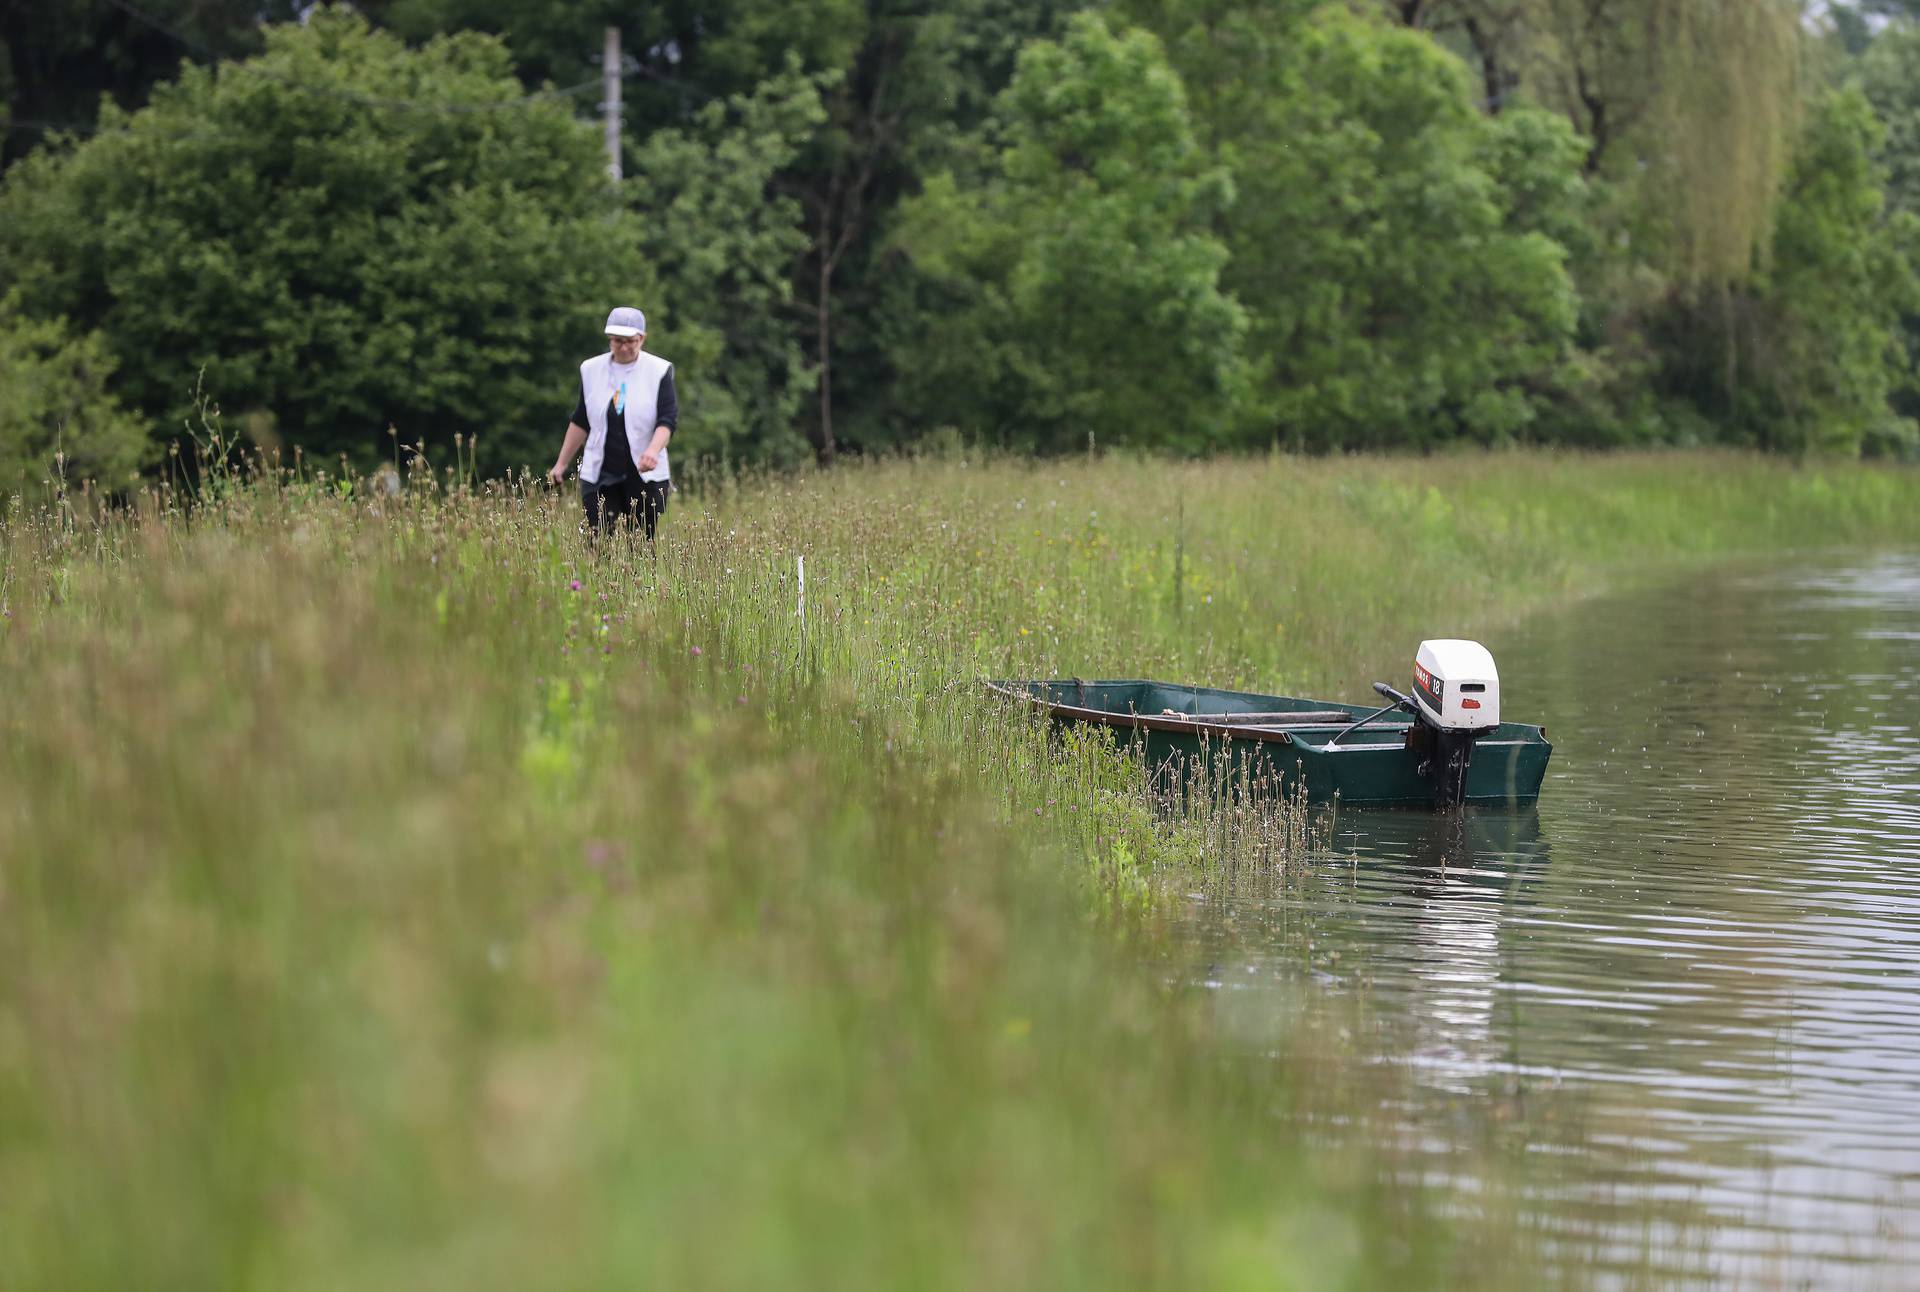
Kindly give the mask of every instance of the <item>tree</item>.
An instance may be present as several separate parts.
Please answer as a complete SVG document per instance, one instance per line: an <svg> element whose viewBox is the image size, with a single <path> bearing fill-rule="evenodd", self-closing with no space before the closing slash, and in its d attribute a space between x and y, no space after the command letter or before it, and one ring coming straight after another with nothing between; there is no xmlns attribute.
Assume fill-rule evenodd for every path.
<svg viewBox="0 0 1920 1292"><path fill-rule="evenodd" d="M1227 251L1206 229L1232 195L1227 175L1209 161L1193 137L1182 86L1152 35L1136 30L1115 33L1096 15L1080 15L1059 42L1035 42L1022 51L1014 79L1002 98L977 182L964 182L951 170L929 177L924 193L905 204L893 240L929 283L921 325L896 340L893 356L908 405L920 411L923 430L951 424L963 433L1014 447L1061 452L1087 440L1167 446L1192 451L1227 442L1244 418L1243 312L1218 286Z"/></svg>
<svg viewBox="0 0 1920 1292"><path fill-rule="evenodd" d="M1920 0L1827 0L1818 13L1847 54L1857 56L1871 47L1887 28L1920 21Z"/></svg>
<svg viewBox="0 0 1920 1292"><path fill-rule="evenodd" d="M0 286L17 285L21 312L32 318L70 317L84 331L99 331L118 366L117 391L128 405L167 425L180 425L198 378L228 412L265 414L281 439L314 455L350 454L364 464L390 450L382 431L394 423L403 441L481 434L481 463L494 468L544 458L570 399L574 364L598 345L598 326L609 303L646 298L650 280L635 219L618 208L596 135L558 101L524 98L498 41L470 35L436 39L416 53L348 11L318 10L307 25L269 28L266 53L245 63L188 69L133 115L107 108L94 138L27 158L0 183Z"/></svg>
<svg viewBox="0 0 1920 1292"><path fill-rule="evenodd" d="M1480 70L1480 106L1491 115L1497 115L1516 98L1531 41L1530 22L1535 16L1536 0L1385 0L1387 12L1394 21L1410 28L1427 31Z"/></svg>
<svg viewBox="0 0 1920 1292"><path fill-rule="evenodd" d="M86 131L92 127L103 95L126 110L143 105L154 86L175 76L184 60L200 56L233 57L257 53L262 22L295 20L307 6L294 0L142 0L138 7L107 0L9 0L0 9L0 127L9 115L19 120L0 148L0 161L11 164L52 128Z"/></svg>
<svg viewBox="0 0 1920 1292"><path fill-rule="evenodd" d="M866 36L868 6L860 0L817 0L801 5L788 0L676 0L640 5L618 0L366 0L371 18L414 44L454 32L473 31L499 36L512 52L518 74L529 87L549 80L566 86L593 79L599 73L605 28L618 27L630 74L622 99L628 137L637 140L661 126L690 125L695 115L710 104L754 92L763 81L779 76L792 60L806 74L843 72Z"/></svg>
<svg viewBox="0 0 1920 1292"><path fill-rule="evenodd" d="M1887 172L1886 196L1890 207L1920 215L1920 26L1888 31L1872 44L1858 64L1860 86L1885 132L1880 155Z"/></svg>
<svg viewBox="0 0 1920 1292"><path fill-rule="evenodd" d="M1888 396L1912 375L1898 327L1901 314L1920 312L1920 292L1911 255L1920 245L1920 220L1902 211L1889 218L1883 203L1884 174L1873 158L1882 133L1863 94L1848 88L1815 101L1788 175L1766 267L1737 292L1724 312L1681 300L1665 320L1669 384L1761 448L1853 455L1863 450L1912 453L1920 444L1912 422L1894 416ZM1737 365L1727 379L1716 361L1723 345L1717 333L1726 318L1737 328Z"/></svg>
<svg viewBox="0 0 1920 1292"><path fill-rule="evenodd" d="M1754 367L1765 374L1762 431L1770 447L1856 453L1864 448L1913 454L1920 444L1913 421L1894 417L1889 396L1913 380L1911 359L1901 341L1899 319L1920 314L1920 290L1914 253L1920 250L1920 219L1909 212L1885 212L1885 172L1874 159L1883 135L1866 99L1855 90L1826 95L1813 112L1791 170L1774 238L1770 270L1763 283L1773 334Z"/></svg>
<svg viewBox="0 0 1920 1292"><path fill-rule="evenodd" d="M1559 237L1581 217L1580 145L1565 124L1537 111L1512 110L1491 121L1477 113L1465 66L1428 38L1329 7L1279 22L1262 6L1214 4L1168 11L1170 49L1202 94L1204 129L1238 180L1241 198L1217 223L1233 255L1222 282L1252 315L1250 349L1265 370L1261 391L1281 440L1312 448L1431 443L1461 437L1489 442L1534 435L1541 401L1558 386L1571 346L1577 304Z"/></svg>
<svg viewBox="0 0 1920 1292"><path fill-rule="evenodd" d="M21 318L11 296L0 297L0 421L0 495L24 483L30 489L44 479L63 479L70 487L91 480L108 489L123 488L154 455L143 420L127 414L105 389L114 367L98 334L74 336L62 321Z"/></svg>
<svg viewBox="0 0 1920 1292"><path fill-rule="evenodd" d="M1888 30L1875 41L1860 64L1861 87L1886 133L1878 158L1886 169L1886 200L1890 212L1920 219L1920 28L1908 26ZM1905 310L1903 326L1907 359L1906 372L1893 397L1897 411L1909 421L1920 419L1920 305ZM1908 242L1906 263L1920 271L1920 244ZM1911 230L1914 225L1904 222L1895 227Z"/></svg>
<svg viewBox="0 0 1920 1292"><path fill-rule="evenodd" d="M786 187L801 201L808 245L796 272L797 296L809 305L806 324L819 377L814 445L822 460L831 461L841 444L851 407L854 445L884 436L894 382L885 365L883 336L892 325L888 308L898 299L917 309L916 297L891 291L891 274L875 234L904 196L918 187L919 176L952 167L992 109L994 99L1011 79L1017 54L1028 41L1057 35L1069 5L1048 0L883 0L871 5L866 37L849 68L827 94L828 122L787 178ZM849 359L853 382L835 384Z"/></svg>
<svg viewBox="0 0 1920 1292"><path fill-rule="evenodd" d="M775 175L791 163L824 119L819 78L801 73L795 60L785 75L765 82L756 92L706 106L687 129L654 130L635 146L628 192L640 219L641 249L658 274L656 318L665 324L673 358L689 375L680 380L683 412L697 427L703 453L792 464L808 453L796 417L815 380L792 321L782 310L792 299L791 265L806 244L795 199L770 191Z"/></svg>

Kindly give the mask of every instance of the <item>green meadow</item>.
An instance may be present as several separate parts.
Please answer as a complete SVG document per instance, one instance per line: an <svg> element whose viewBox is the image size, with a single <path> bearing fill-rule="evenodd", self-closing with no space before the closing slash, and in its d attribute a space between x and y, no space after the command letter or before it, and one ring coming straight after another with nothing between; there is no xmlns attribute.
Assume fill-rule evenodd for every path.
<svg viewBox="0 0 1920 1292"><path fill-rule="evenodd" d="M1410 1078L1355 1059L1365 1004L1309 1010L1282 1052L1246 1052L1199 988L1150 968L1168 907L1226 870L1313 867L1312 822L1246 804L1168 812L1147 801L1134 763L1099 741L1050 740L1031 717L989 702L985 677L1156 677L1343 700L1405 675L1422 636L1477 636L1500 661L1513 717L1526 716L1526 663L1500 652L1508 628L1574 598L1734 555L1920 539L1920 472L1726 454L1610 456L1523 453L1406 458L1008 461L959 455L777 477L689 471L656 548L583 543L573 492L481 483L419 463L397 492L366 479L219 470L106 510L84 495L11 500L0 539L0 1288L1538 1287L1542 1226L1527 1164L1489 1113L1463 1112L1458 1186L1420 1185L1382 1110Z"/></svg>

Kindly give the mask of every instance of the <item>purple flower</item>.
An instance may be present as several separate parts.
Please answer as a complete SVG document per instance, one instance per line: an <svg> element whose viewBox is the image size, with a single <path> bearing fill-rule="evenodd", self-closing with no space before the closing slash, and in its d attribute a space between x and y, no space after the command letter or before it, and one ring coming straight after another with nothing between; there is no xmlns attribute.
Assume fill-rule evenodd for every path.
<svg viewBox="0 0 1920 1292"><path fill-rule="evenodd" d="M690 653L694 657L698 657L702 655L702 649L698 646L693 646Z"/></svg>
<svg viewBox="0 0 1920 1292"><path fill-rule="evenodd" d="M576 579L569 582L569 590L579 592L583 586L580 580Z"/></svg>

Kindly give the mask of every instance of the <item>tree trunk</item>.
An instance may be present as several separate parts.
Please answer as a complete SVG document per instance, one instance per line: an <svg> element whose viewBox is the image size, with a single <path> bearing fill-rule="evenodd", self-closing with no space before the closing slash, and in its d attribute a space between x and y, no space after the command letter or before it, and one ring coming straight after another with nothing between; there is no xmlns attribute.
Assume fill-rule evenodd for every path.
<svg viewBox="0 0 1920 1292"><path fill-rule="evenodd" d="M1498 115L1502 109L1505 85L1498 50L1476 17L1465 20L1464 29L1481 65L1485 108L1489 115Z"/></svg>

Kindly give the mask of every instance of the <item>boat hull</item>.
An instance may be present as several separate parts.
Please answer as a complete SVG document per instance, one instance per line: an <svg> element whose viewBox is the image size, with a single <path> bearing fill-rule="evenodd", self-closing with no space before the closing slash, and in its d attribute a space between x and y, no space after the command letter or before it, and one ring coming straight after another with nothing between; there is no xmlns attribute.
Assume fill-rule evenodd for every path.
<svg viewBox="0 0 1920 1292"><path fill-rule="evenodd" d="M1403 716L1391 715L1356 729L1351 724L1376 710L1365 706L1192 687L1143 680L1089 681L1069 680L988 683L997 694L1040 709L1057 725L1098 726L1141 754L1156 782L1172 787L1193 783L1196 770L1208 784L1226 779L1285 795L1301 794L1310 802L1366 807L1434 807L1438 785L1417 732ZM1492 806L1524 805L1537 800L1552 749L1541 727L1504 722L1476 742L1465 782L1465 803Z"/></svg>

